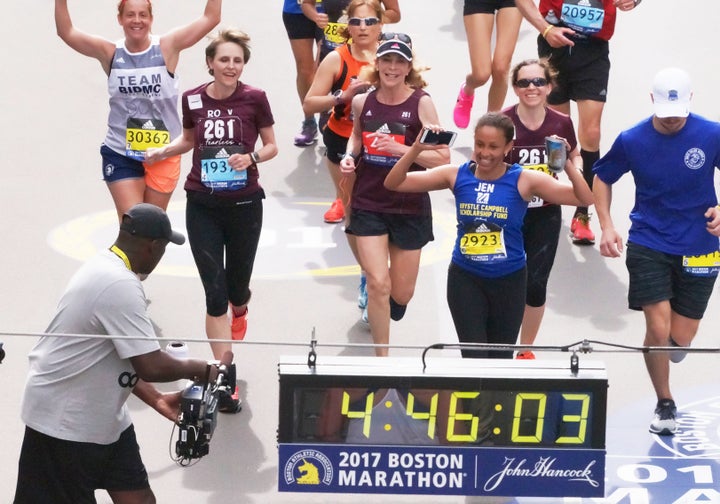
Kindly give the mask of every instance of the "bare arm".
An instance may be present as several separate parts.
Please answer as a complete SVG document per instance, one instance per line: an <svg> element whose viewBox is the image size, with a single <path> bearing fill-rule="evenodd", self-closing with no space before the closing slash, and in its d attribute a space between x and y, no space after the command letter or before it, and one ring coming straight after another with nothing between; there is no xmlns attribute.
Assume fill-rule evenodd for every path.
<svg viewBox="0 0 720 504"><path fill-rule="evenodd" d="M518 189L525 199L529 200L533 195L537 195L546 201L557 204L579 206L588 206L594 203L593 194L583 177L582 172L573 164L572 158L566 161L565 172L572 185L562 183L546 174L524 169L518 182Z"/></svg>
<svg viewBox="0 0 720 504"><path fill-rule="evenodd" d="M399 22L401 19L401 14L399 6L399 0L382 0L381 2L384 9L383 17L382 22L385 24L390 24Z"/></svg>
<svg viewBox="0 0 720 504"><path fill-rule="evenodd" d="M601 256L610 257L620 257L623 251L623 242L622 238L616 230L610 212L612 197L612 186L604 182L596 175L593 182L593 191L595 198L595 207L602 231L600 247Z"/></svg>
<svg viewBox="0 0 720 504"><path fill-rule="evenodd" d="M278 152L273 125L259 129L259 135L262 143L262 147L256 151L260 162L265 162L275 157Z"/></svg>
<svg viewBox="0 0 720 504"><path fill-rule="evenodd" d="M417 140L395 164L386 177L384 185L387 189L402 192L422 192L452 188L454 185L458 170L457 166L448 164L426 171L409 172L410 168L422 152L436 149L439 147L420 144Z"/></svg>
<svg viewBox="0 0 720 504"><path fill-rule="evenodd" d="M356 160L362 149L362 133L360 119L360 115L364 105L367 95L363 94L354 97L352 102L353 122L353 130L348 140L346 147L346 156L340 161L340 169L343 174L350 174L356 169Z"/></svg>
<svg viewBox="0 0 720 504"><path fill-rule="evenodd" d="M101 64L106 74L109 73L110 65L115 49L115 44L108 40L98 36L88 34L76 29L73 25L69 12L67 4L67 0L55 0L55 17L56 31L59 37L70 47L81 54L97 59Z"/></svg>
<svg viewBox="0 0 720 504"><path fill-rule="evenodd" d="M183 50L194 45L211 31L214 27L218 25L221 19L221 14L222 0L207 0L204 12L201 16L188 24L174 29L161 37L160 42L160 46L168 70L173 74L178 64L179 53Z"/></svg>
<svg viewBox="0 0 720 504"><path fill-rule="evenodd" d="M557 48L563 46L573 46L574 42L565 36L576 33L571 29L566 27L554 27L549 23L544 18L533 0L516 0L515 4L522 14L524 18L538 30L546 40L550 46Z"/></svg>
<svg viewBox="0 0 720 504"><path fill-rule="evenodd" d="M204 380L207 370L208 363L204 360L196 359L180 359L176 358L162 350L159 349L152 352L136 356L129 358L139 378L147 382L167 382L182 379L196 379L200 381ZM217 373L215 366L211 366L211 372L210 381L215 380Z"/></svg>
<svg viewBox="0 0 720 504"><path fill-rule="evenodd" d="M170 157L183 154L192 149L194 145L194 129L183 129L183 133L169 144L159 148L150 148L146 150L145 162L152 164Z"/></svg>
<svg viewBox="0 0 720 504"><path fill-rule="evenodd" d="M432 149L422 149L418 154L414 162L425 168L432 168L441 165L446 164L450 162L450 154L448 146L436 146ZM388 153L394 156L400 157L412 148L404 143L397 142L394 136L383 133L372 133L367 136L374 139L374 146L380 150ZM425 95L421 99L418 106L419 119L424 127L429 127L433 129L440 129L438 125L438 116L434 105L429 96ZM354 113L356 113L355 117L358 117L362 108Z"/></svg>
<svg viewBox="0 0 720 504"><path fill-rule="evenodd" d="M426 168L432 168L441 165L450 163L450 151L448 147L444 146L439 148L427 149L420 155L416 161L418 164ZM420 120L424 127L436 127L440 124L436 108L430 96L426 95L420 99L418 110Z"/></svg>
<svg viewBox="0 0 720 504"><path fill-rule="evenodd" d="M304 15L309 19L315 23L319 28L323 29L327 26L328 22L328 18L327 14L318 12L317 9L317 4L316 0L303 0L301 5L301 9Z"/></svg>
<svg viewBox="0 0 720 504"><path fill-rule="evenodd" d="M720 236L720 206L716 206L708 208L708 209L704 215L708 220L707 227L707 231L711 234L715 236Z"/></svg>
<svg viewBox="0 0 720 504"><path fill-rule="evenodd" d="M150 406L162 415L172 421L176 421L178 417L182 392L181 391L168 393L163 393L151 384L140 379L133 389L133 393L145 403Z"/></svg>
<svg viewBox="0 0 720 504"><path fill-rule="evenodd" d="M330 94L335 77L340 70L341 63L340 56L335 52L330 52L319 65L312 83L303 101L303 110L305 114L312 114L329 110L336 104L335 97Z"/></svg>

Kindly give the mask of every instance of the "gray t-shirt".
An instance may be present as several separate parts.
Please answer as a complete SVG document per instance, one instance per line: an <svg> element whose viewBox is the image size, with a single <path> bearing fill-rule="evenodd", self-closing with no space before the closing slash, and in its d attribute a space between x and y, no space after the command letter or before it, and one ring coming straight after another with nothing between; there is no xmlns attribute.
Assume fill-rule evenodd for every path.
<svg viewBox="0 0 720 504"><path fill-rule="evenodd" d="M129 358L158 350L160 346L156 340L116 340L43 336L29 354L29 373L22 405L21 418L30 428L53 437L70 441L109 444L115 442L131 422L125 403L138 379ZM137 276L124 265L123 261L109 250L105 250L82 266L72 278L58 305L57 313L47 329L46 333L117 335L156 337L146 310L147 304L143 288Z"/></svg>

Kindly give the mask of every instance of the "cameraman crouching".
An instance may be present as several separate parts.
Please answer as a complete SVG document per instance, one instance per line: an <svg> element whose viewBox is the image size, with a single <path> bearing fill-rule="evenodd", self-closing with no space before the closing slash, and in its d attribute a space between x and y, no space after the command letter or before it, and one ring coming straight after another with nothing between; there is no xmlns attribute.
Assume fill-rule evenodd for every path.
<svg viewBox="0 0 720 504"><path fill-rule="evenodd" d="M152 272L164 254L168 242L183 244L186 237L172 229L166 213L158 207L143 203L131 208L123 217L116 243L82 266L71 280L59 303L57 311L46 332L60 334L114 335L142 336L148 339L110 339L43 336L29 354L30 368L24 395L21 415L26 427L20 457L15 504L59 503L70 504L95 503L95 489L106 489L115 504L148 504L156 502L141 457L126 402L131 392L169 419L176 420L181 392L163 394L148 382L164 382L185 379L205 380L209 369L206 361L195 359L177 359L161 350L146 309L147 303L140 280ZM217 378L217 368L210 365L209 380ZM228 351L222 361L229 364L233 355Z"/></svg>

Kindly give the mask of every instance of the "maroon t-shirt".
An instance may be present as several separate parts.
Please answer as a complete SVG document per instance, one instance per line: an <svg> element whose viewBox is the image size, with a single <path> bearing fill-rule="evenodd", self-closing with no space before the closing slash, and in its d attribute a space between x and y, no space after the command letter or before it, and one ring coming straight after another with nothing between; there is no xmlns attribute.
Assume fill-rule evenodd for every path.
<svg viewBox="0 0 720 504"><path fill-rule="evenodd" d="M232 172L224 161L228 155L236 153L250 153L254 151L259 135L259 129L275 124L265 92L257 88L239 82L236 91L229 97L223 100L215 100L206 93L207 83L184 93L182 99L183 125L184 129L193 129L195 146L193 151L192 166L184 187L186 191L208 194L224 200L245 200L262 191L258 181L259 175L257 166L250 167L242 176L243 180L228 180L233 176L237 177L239 172Z"/></svg>
<svg viewBox="0 0 720 504"><path fill-rule="evenodd" d="M502 113L511 119L515 127L515 137L512 149L504 161L511 164L520 164L523 168L541 171L549 174L557 178L547 167L547 156L545 142L545 137L555 135L565 138L568 142L572 150L576 148L577 144L576 136L571 118L566 115L549 108L546 109L546 115L544 121L537 130L530 130L521 122L517 114L517 105L503 109ZM535 208L544 204L541 199L534 197L528 208Z"/></svg>
<svg viewBox="0 0 720 504"><path fill-rule="evenodd" d="M379 150L373 146L373 138L368 137L368 133L381 132L393 135L396 141L408 146L412 145L423 126L419 116L419 100L428 93L420 89L416 89L405 102L397 105L386 105L378 102L375 90L368 94L359 119L362 127L363 143L362 155L356 170L356 179L352 193L351 205L353 209L384 213L418 215L431 215L430 199L427 193L405 193L388 190L383 185L386 176L399 158ZM426 169L417 164L413 164L409 171L417 171Z"/></svg>

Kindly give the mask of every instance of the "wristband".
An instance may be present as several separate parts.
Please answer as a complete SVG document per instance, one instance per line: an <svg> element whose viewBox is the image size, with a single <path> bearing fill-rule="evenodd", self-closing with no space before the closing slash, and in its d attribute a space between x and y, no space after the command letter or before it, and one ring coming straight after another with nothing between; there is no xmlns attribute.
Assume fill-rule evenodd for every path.
<svg viewBox="0 0 720 504"><path fill-rule="evenodd" d="M542 33L542 37L545 38L552 28L556 27L550 23Z"/></svg>
<svg viewBox="0 0 720 504"><path fill-rule="evenodd" d="M359 156L360 155L355 155L351 152L346 152L343 157L344 158L351 158L356 163Z"/></svg>
<svg viewBox="0 0 720 504"><path fill-rule="evenodd" d="M250 154L250 157L252 161L254 164L258 164L260 161L258 153L255 151Z"/></svg>

